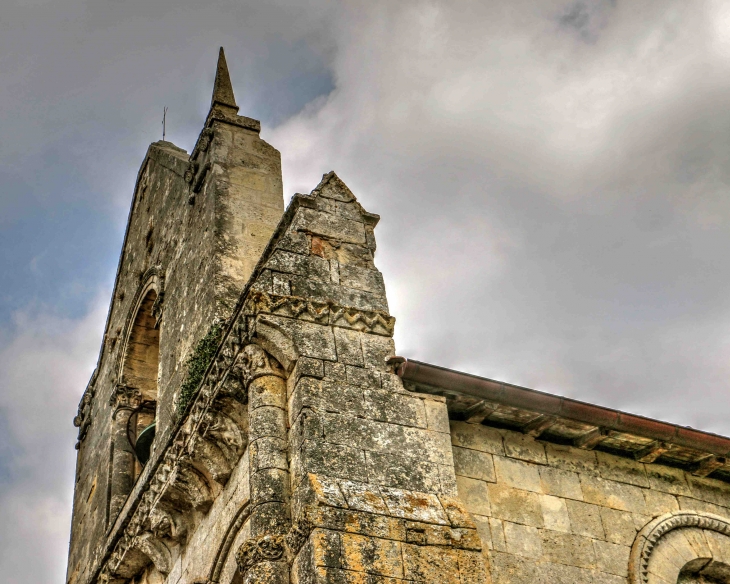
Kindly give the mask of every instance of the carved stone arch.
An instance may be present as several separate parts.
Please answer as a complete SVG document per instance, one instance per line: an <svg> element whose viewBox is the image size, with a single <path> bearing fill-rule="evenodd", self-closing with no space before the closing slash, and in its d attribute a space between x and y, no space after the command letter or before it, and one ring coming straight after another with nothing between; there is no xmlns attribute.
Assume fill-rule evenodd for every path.
<svg viewBox="0 0 730 584"><path fill-rule="evenodd" d="M121 333L122 344L117 359L118 384L124 384L125 380L123 380L125 359L128 353L130 340L136 319L145 300L154 295L154 298L149 309L155 321L155 327L159 328L162 316L165 290L165 274L162 266L152 266L143 273L140 279L140 284L134 296Z"/></svg>
<svg viewBox="0 0 730 584"><path fill-rule="evenodd" d="M708 513L689 511L679 511L660 516L649 523L638 533L631 550L629 565L630 584L655 584L703 582L714 583L730 583L730 519Z"/></svg>
<svg viewBox="0 0 730 584"><path fill-rule="evenodd" d="M242 530L250 514L251 508L248 500L239 508L228 527L224 536L219 546L208 576L208 583L213 584L231 584L231 579L236 577L240 579L240 574L237 569L235 558L236 542L240 544L242 539L245 539L246 535Z"/></svg>

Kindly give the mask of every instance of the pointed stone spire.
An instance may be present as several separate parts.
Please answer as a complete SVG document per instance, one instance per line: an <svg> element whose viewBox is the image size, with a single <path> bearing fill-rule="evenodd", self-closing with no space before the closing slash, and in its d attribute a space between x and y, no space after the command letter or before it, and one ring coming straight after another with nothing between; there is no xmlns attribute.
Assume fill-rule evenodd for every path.
<svg viewBox="0 0 730 584"><path fill-rule="evenodd" d="M234 95L223 47L220 48L211 106L220 105L234 108L238 110Z"/></svg>

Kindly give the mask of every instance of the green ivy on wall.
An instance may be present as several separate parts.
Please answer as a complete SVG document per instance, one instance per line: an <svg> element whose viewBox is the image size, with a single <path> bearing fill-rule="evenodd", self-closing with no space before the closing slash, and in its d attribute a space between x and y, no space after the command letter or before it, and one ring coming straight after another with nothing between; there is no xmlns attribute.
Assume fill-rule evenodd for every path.
<svg viewBox="0 0 730 584"><path fill-rule="evenodd" d="M215 354L217 348L220 342L224 327L224 323L220 322L215 322L204 337L198 341L193 352L186 361L187 373L184 381L182 385L177 403L177 411L178 415L182 415L197 392L204 375Z"/></svg>

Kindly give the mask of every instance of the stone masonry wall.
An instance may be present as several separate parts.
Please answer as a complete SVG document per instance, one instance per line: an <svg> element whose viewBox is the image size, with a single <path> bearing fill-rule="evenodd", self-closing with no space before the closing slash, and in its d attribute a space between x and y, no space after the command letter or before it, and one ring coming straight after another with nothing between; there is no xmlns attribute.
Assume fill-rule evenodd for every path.
<svg viewBox="0 0 730 584"><path fill-rule="evenodd" d="M630 551L639 531L655 518L673 512L692 511L730 518L730 485L714 479L696 477L681 470L657 464L644 464L606 453L547 443L516 432L461 422L451 422L451 435L459 496L475 519L491 565L492 579L495 584L575 583L622 584L627 582Z"/></svg>

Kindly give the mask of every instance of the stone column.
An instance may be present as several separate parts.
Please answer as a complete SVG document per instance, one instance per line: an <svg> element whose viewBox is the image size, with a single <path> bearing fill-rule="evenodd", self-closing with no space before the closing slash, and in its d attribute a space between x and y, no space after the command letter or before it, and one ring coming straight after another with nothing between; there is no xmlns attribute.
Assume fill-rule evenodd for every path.
<svg viewBox="0 0 730 584"><path fill-rule="evenodd" d="M251 514L249 520L251 538L242 545L237 554L237 561L244 578L244 584L289 584L289 574L285 537L291 525L290 508L290 482L287 459L287 415L285 374L279 363L257 345L251 344L244 348L242 355L242 367L245 381L248 386L250 435L249 457L250 471L250 496Z"/></svg>
<svg viewBox="0 0 730 584"><path fill-rule="evenodd" d="M134 409L141 404L141 392L137 389L118 384L110 400L110 404L113 408L112 421L112 439L113 443L109 512L109 524L112 524L124 505L133 487L135 479L135 457L127 435L128 423Z"/></svg>

